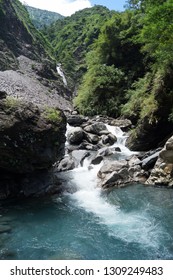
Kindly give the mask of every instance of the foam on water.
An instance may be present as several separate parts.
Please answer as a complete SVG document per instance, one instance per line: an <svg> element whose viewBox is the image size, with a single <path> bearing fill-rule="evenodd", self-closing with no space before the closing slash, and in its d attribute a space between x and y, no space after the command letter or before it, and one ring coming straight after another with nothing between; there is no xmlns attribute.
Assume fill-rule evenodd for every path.
<svg viewBox="0 0 173 280"><path fill-rule="evenodd" d="M121 206L119 202L115 200L113 205L107 200L98 184L97 174L102 165L102 161L99 165L93 165L89 169L89 160L85 159L83 167L79 167L71 171L72 178L70 184L75 186L76 190L73 194L68 194L73 204L75 203L76 207L81 208L90 213L92 213L98 223L105 225L108 231L108 234L114 236L118 239L128 242L133 242L138 243L143 246L143 245L151 247L159 248L159 239L162 235L162 229L148 213L147 210L139 213L133 212L125 213ZM121 148L121 152L127 156L127 157L135 153L125 147L125 142L127 137L122 131L119 127L114 127L107 125L108 130L117 137L117 143L112 146L117 146Z"/></svg>

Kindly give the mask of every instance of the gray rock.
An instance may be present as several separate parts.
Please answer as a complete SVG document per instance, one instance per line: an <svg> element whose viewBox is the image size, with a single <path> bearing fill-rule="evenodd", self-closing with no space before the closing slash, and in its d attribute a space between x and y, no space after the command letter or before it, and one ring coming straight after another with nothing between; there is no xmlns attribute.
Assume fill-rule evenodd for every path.
<svg viewBox="0 0 173 280"><path fill-rule="evenodd" d="M71 170L75 168L75 163L73 159L69 157L65 157L65 158L61 160L57 168L56 167L56 171L64 171Z"/></svg>
<svg viewBox="0 0 173 280"><path fill-rule="evenodd" d="M173 135L166 143L164 147L159 154L159 156L153 169L147 181L146 180L146 184L159 185L173 187Z"/></svg>
<svg viewBox="0 0 173 280"><path fill-rule="evenodd" d="M71 125L72 126L79 126L83 123L87 121L87 118L81 115L68 115L67 118L67 123Z"/></svg>
<svg viewBox="0 0 173 280"><path fill-rule="evenodd" d="M97 175L98 177L102 179L109 173L111 173L115 171L117 172L121 170L122 168L127 167L128 167L127 162L126 160L122 160L118 161L114 161L112 162L108 161L104 163L104 164L99 171Z"/></svg>
<svg viewBox="0 0 173 280"><path fill-rule="evenodd" d="M152 156L147 157L144 159L143 159L141 163L142 163L142 168L147 171L154 167L155 164L157 160L160 153L161 152L157 152L151 155Z"/></svg>
<svg viewBox="0 0 173 280"><path fill-rule="evenodd" d="M67 140L68 140L70 144L76 144L76 145L81 143L84 137L83 129L79 127L74 127L76 128L72 128L68 133L67 136Z"/></svg>
<svg viewBox="0 0 173 280"><path fill-rule="evenodd" d="M84 135L85 140L92 144L97 144L99 141L99 137L98 136L94 134L88 133L85 132Z"/></svg>
<svg viewBox="0 0 173 280"><path fill-rule="evenodd" d="M92 158L91 164L96 165L100 164L103 159L103 157L101 156L96 156L93 160Z"/></svg>
<svg viewBox="0 0 173 280"><path fill-rule="evenodd" d="M107 134L109 135L103 135L102 137L102 141L104 145L110 145L111 146L112 145L117 141L117 137L115 136L111 133Z"/></svg>
<svg viewBox="0 0 173 280"><path fill-rule="evenodd" d="M86 126L84 129L86 132L91 133L98 135L100 135L100 132L103 131L108 131L105 124L101 123L93 123L93 124Z"/></svg>

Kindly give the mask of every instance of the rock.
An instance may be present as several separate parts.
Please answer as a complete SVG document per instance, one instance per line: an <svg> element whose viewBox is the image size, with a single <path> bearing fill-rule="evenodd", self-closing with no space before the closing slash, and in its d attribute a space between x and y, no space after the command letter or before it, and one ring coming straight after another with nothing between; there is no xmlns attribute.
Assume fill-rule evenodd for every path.
<svg viewBox="0 0 173 280"><path fill-rule="evenodd" d="M142 163L142 168L147 171L148 170L152 169L154 166L160 153L159 151L155 153L150 156L149 156L144 159L143 159L141 163Z"/></svg>
<svg viewBox="0 0 173 280"><path fill-rule="evenodd" d="M110 146L114 144L117 140L117 137L115 136L111 133L107 134L109 135L103 135L102 138L102 143L105 145L110 145Z"/></svg>
<svg viewBox="0 0 173 280"><path fill-rule="evenodd" d="M0 162L0 168L13 173L22 174L31 172L35 170L46 169L52 166L54 162L61 159L64 154L65 133L66 127L66 120L64 115L58 108L40 108L32 103L27 103L20 100L9 97L8 98L0 100L0 155L1 153Z"/></svg>
<svg viewBox="0 0 173 280"><path fill-rule="evenodd" d="M76 128L73 128L68 132L67 136L67 140L68 140L70 144L76 144L76 145L81 143L84 137L84 133L82 128L78 127L74 127Z"/></svg>
<svg viewBox="0 0 173 280"><path fill-rule="evenodd" d="M102 179L107 175L105 174L111 173L115 171L119 171L121 169L125 167L128 167L127 162L126 160L122 160L118 161L112 161L114 162L108 161L104 163L104 164L99 171L97 175L97 176Z"/></svg>
<svg viewBox="0 0 173 280"><path fill-rule="evenodd" d="M93 123L93 124L86 126L84 129L86 132L91 133L98 135L100 135L104 132L101 131L106 131L106 134L108 130L107 129L105 124L101 123Z"/></svg>
<svg viewBox="0 0 173 280"><path fill-rule="evenodd" d="M129 166L133 166L141 163L141 161L139 159L136 155L132 155L128 160L128 162Z"/></svg>
<svg viewBox="0 0 173 280"><path fill-rule="evenodd" d="M4 91L0 91L0 99L3 99L7 97L7 93Z"/></svg>
<svg viewBox="0 0 173 280"><path fill-rule="evenodd" d="M68 115L67 118L67 123L72 126L80 126L80 125L88 120L89 119L81 115Z"/></svg>
<svg viewBox="0 0 173 280"><path fill-rule="evenodd" d="M161 185L171 187L173 187L173 136L170 138L169 138L164 147L159 154L158 158L154 167L147 181L146 180L146 184L157 185Z"/></svg>
<svg viewBox="0 0 173 280"><path fill-rule="evenodd" d="M103 156L104 157L109 156L113 154L113 151L109 148L104 148L106 147L99 149L99 150L96 156Z"/></svg>
<svg viewBox="0 0 173 280"><path fill-rule="evenodd" d="M107 175L104 179L101 184L101 187L105 189L106 188L110 188L114 186L115 186L115 185L120 178L121 178L117 171L115 171Z"/></svg>
<svg viewBox="0 0 173 280"><path fill-rule="evenodd" d="M115 147L115 151L117 152L121 152L121 149L119 147Z"/></svg>
<svg viewBox="0 0 173 280"><path fill-rule="evenodd" d="M75 163L73 159L69 157L65 157L65 158L61 160L57 168L56 167L56 171L64 171L71 170L75 168Z"/></svg>
<svg viewBox="0 0 173 280"><path fill-rule="evenodd" d="M99 137L96 135L90 133L86 133L85 131L84 136L85 140L92 144L97 144L99 141Z"/></svg>
<svg viewBox="0 0 173 280"><path fill-rule="evenodd" d="M95 165L100 164L103 159L103 157L101 156L96 156L93 160L92 158L91 164Z"/></svg>

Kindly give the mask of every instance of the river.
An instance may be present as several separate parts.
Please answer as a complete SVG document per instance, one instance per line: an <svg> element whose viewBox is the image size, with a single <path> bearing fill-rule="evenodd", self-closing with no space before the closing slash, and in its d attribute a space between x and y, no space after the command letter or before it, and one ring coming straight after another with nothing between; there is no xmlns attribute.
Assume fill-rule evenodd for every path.
<svg viewBox="0 0 173 280"><path fill-rule="evenodd" d="M122 260L133 259L173 259L173 221L172 217L173 209L173 190L160 187L145 186L137 184L122 188L105 191L98 187L96 176L101 164L88 169L89 161L86 157L83 165L73 170L64 173L64 190L62 194L43 198L30 198L23 200L13 200L0 202L1 217L0 218L0 230L2 226L9 226L9 231L0 234L0 259L18 259L22 260L29 259L33 260L38 259L70 259L85 260L118 259ZM119 129L113 131L119 136L118 145L121 146L122 154L122 158L131 152L124 145L126 136Z"/></svg>

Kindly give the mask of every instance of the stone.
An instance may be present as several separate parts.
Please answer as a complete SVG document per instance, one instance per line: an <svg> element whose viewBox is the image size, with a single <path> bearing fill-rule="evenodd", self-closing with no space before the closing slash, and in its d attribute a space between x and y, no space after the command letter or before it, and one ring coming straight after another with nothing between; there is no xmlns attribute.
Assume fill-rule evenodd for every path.
<svg viewBox="0 0 173 280"><path fill-rule="evenodd" d="M96 165L100 164L103 159L103 157L101 156L96 156L93 160L92 158L91 164Z"/></svg>
<svg viewBox="0 0 173 280"><path fill-rule="evenodd" d="M0 100L0 155L1 153L0 162L0 168L7 171L19 174L22 174L32 172L36 170L46 169L51 167L53 163L62 158L64 154L64 150L66 125L66 119L62 111L57 108L39 107L30 102L28 103L14 98L8 97L8 98Z"/></svg>
<svg viewBox="0 0 173 280"><path fill-rule="evenodd" d="M71 114L73 115L68 115L67 118L67 123L72 126L79 126L88 120L87 119L87 118L81 115L73 114L75 115Z"/></svg>
<svg viewBox="0 0 173 280"><path fill-rule="evenodd" d="M88 133L85 132L84 135L85 140L92 144L97 144L99 141L99 137L98 136L94 134Z"/></svg>
<svg viewBox="0 0 173 280"><path fill-rule="evenodd" d="M4 91L0 91L0 99L3 99L7 97L7 93Z"/></svg>
<svg viewBox="0 0 173 280"><path fill-rule="evenodd" d="M118 161L108 161L104 163L104 164L99 171L97 175L99 178L103 179L106 175L106 174L114 172L114 171L118 172L120 170L125 167L128 167L127 162L126 160L122 160Z"/></svg>
<svg viewBox="0 0 173 280"><path fill-rule="evenodd" d="M76 145L81 143L84 137L83 129L79 127L74 127L76 128L72 128L68 133L67 136L67 140L68 140L70 144L76 144Z"/></svg>
<svg viewBox="0 0 173 280"><path fill-rule="evenodd" d="M110 146L114 144L117 140L117 137L115 136L111 133L110 133L106 135L103 135L102 137L102 141L104 145L110 145Z"/></svg>
<svg viewBox="0 0 173 280"><path fill-rule="evenodd" d="M159 154L158 158L153 169L152 170L150 175L146 182L146 184L156 185L160 185L164 186L173 187L173 136L170 138L169 138L164 147Z"/></svg>
<svg viewBox="0 0 173 280"><path fill-rule="evenodd" d="M107 175L104 179L101 184L101 187L105 189L105 188L109 188L115 186L115 185L117 182L121 177L118 173L119 172L115 171L109 174L107 174Z"/></svg>
<svg viewBox="0 0 173 280"><path fill-rule="evenodd" d="M159 151L155 153L150 156L149 156L144 159L143 159L141 163L142 163L142 168L147 171L148 170L152 169L154 166L160 153Z"/></svg>
<svg viewBox="0 0 173 280"><path fill-rule="evenodd" d="M71 170L75 168L75 163L73 159L69 157L65 157L65 158L61 160L57 168L56 167L56 171L64 171Z"/></svg>
<svg viewBox="0 0 173 280"><path fill-rule="evenodd" d="M92 124L85 127L84 129L86 132L95 134L100 135L100 132L103 131L108 131L105 124L101 123L96 123L96 122Z"/></svg>

